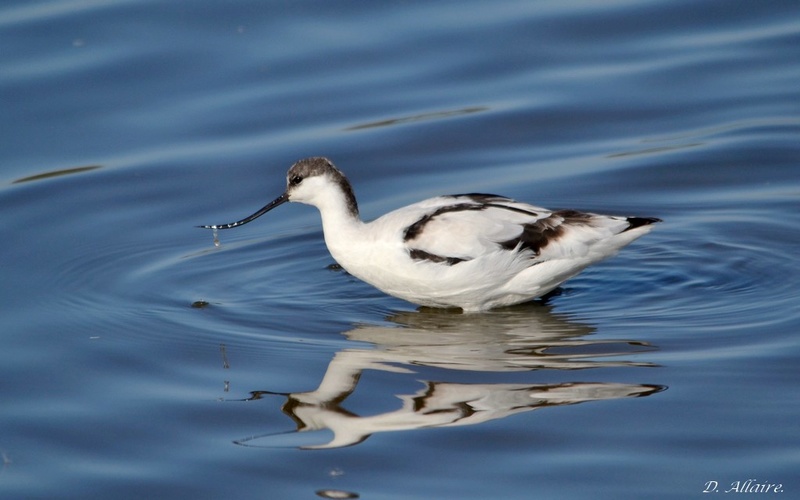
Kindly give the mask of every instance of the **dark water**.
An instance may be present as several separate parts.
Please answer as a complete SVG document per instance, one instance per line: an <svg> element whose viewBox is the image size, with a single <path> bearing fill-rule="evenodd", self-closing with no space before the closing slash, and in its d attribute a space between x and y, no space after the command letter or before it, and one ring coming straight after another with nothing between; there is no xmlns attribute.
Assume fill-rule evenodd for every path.
<svg viewBox="0 0 800 500"><path fill-rule="evenodd" d="M781 482L781 499L798 497L800 270L800 10L796 2L342 2L34 1L5 1L0 9L0 227L3 235L0 328L0 498L501 498L684 498L698 496L715 480L720 491ZM222 247L193 225L236 220L280 194L290 163L308 155L329 155L350 176L367 219L430 195L458 192L495 192L549 207L660 217L666 222L618 255L569 282L552 299L476 316L417 309L331 268L315 209L289 205L246 227L221 234Z"/></svg>

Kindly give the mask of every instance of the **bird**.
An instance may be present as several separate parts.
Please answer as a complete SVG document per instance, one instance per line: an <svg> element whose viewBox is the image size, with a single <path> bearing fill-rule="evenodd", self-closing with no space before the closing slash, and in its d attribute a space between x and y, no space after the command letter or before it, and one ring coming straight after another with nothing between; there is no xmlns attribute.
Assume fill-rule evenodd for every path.
<svg viewBox="0 0 800 500"><path fill-rule="evenodd" d="M233 223L197 226L215 230L234 228L248 223L286 202L297 202L314 206L320 211L325 244L335 261L348 273L387 294L421 306L437 308L460 308L463 313L475 313L531 301L548 293L589 266L615 254L622 248L650 231L659 218L603 215L575 210L550 210L493 194L473 193L438 196L394 210L370 222L362 221L353 189L347 178L327 157L310 157L296 161L287 172L285 192L250 216Z"/></svg>

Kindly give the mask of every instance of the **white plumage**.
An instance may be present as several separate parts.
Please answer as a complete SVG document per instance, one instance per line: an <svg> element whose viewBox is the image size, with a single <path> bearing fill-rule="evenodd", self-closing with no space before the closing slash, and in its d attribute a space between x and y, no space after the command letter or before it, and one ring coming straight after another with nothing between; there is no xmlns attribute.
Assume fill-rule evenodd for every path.
<svg viewBox="0 0 800 500"><path fill-rule="evenodd" d="M588 266L612 255L634 240L650 231L656 218L606 216L569 210L552 211L499 196L477 193L436 197L398 209L368 223L361 221L352 188L344 175L326 158L314 157L296 162L288 171L286 192L254 214L236 223L201 227L223 229L247 223L286 201L300 202L316 206L321 214L326 245L334 258L347 272L389 294L419 305L438 307L459 307L468 313L528 301L547 293Z"/></svg>

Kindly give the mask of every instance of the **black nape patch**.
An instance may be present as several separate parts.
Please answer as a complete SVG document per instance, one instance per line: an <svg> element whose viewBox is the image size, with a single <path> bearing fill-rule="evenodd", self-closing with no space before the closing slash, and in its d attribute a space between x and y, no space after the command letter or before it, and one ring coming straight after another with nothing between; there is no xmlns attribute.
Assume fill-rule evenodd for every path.
<svg viewBox="0 0 800 500"><path fill-rule="evenodd" d="M451 266L465 261L470 259L465 259L453 257L446 257L437 255L418 249L409 249L409 256L415 260L427 260L436 263L443 263Z"/></svg>
<svg viewBox="0 0 800 500"><path fill-rule="evenodd" d="M332 180L339 186L344 196L348 211L354 216L358 216L359 212L357 202L351 185L342 172L336 168L334 164L328 159L324 157L312 157L297 161L289 170L287 174L287 185L296 185L295 179L299 179L301 183L303 179L316 176L329 175Z"/></svg>

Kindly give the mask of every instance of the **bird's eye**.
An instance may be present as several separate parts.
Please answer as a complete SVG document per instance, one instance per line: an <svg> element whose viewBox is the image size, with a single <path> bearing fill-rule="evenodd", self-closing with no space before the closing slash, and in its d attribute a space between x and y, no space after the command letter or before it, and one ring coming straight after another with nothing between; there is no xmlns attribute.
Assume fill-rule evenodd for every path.
<svg viewBox="0 0 800 500"><path fill-rule="evenodd" d="M297 175L294 176L290 178L290 184L294 185L298 185L302 182L303 178L301 176Z"/></svg>

